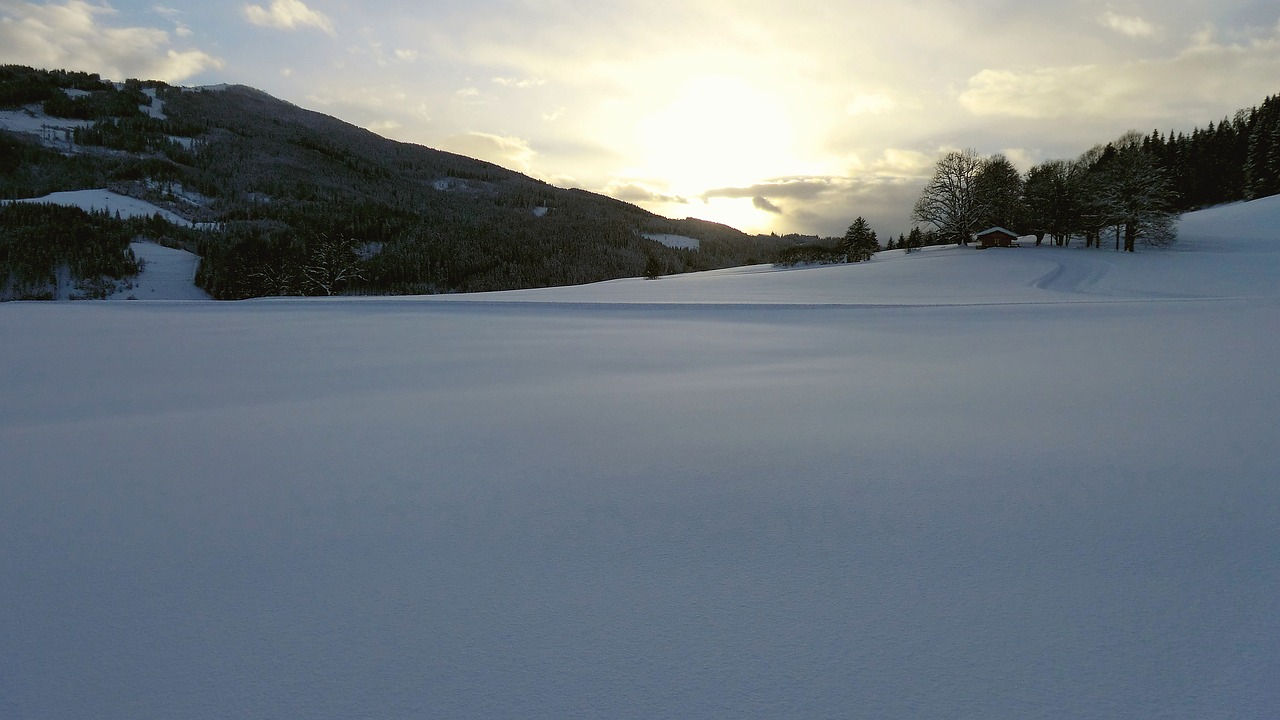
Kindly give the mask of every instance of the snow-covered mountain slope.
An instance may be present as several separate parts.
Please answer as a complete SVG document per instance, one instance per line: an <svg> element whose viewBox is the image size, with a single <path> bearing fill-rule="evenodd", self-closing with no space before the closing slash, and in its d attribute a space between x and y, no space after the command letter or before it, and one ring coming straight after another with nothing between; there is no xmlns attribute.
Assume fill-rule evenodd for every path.
<svg viewBox="0 0 1280 720"><path fill-rule="evenodd" d="M1280 453L1276 452L1280 307L1276 278L1280 198L1189 215L1177 250L1124 255L1087 249L940 250L839 268L739 271L490 296L185 303L10 303L0 308L0 714L20 718L301 717L1093 718L1266 717L1280 704Z"/></svg>

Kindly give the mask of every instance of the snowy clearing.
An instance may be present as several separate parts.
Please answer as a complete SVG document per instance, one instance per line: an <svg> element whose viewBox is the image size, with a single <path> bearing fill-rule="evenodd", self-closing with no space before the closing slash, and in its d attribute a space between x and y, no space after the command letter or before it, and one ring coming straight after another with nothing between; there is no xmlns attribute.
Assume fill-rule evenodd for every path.
<svg viewBox="0 0 1280 720"><path fill-rule="evenodd" d="M0 307L0 548L0 715L25 718L420 717L479 718L1083 718L1268 717L1280 703L1280 466L1275 427L1280 397L1280 197L1189 215L1176 250L1128 255L1079 248L945 249L853 265L781 271L765 267L567 288L467 296L185 303L8 303Z"/></svg>
<svg viewBox="0 0 1280 720"><path fill-rule="evenodd" d="M148 202L103 189L82 190L57 192L37 198L18 199L12 202L45 203L77 207L87 211L104 210L111 214L117 214L122 218L140 217L147 218L159 214L171 223L187 227L196 227L192 222L175 213Z"/></svg>
<svg viewBox="0 0 1280 720"><path fill-rule="evenodd" d="M94 121L58 118L45 114L40 105L32 105L24 108L0 110L0 129L14 132L39 135L43 144L60 147L68 147L71 143L71 133L74 128L93 127Z"/></svg>
<svg viewBox="0 0 1280 720"><path fill-rule="evenodd" d="M646 233L642 235L647 239L658 242L665 246L678 249L691 249L696 250L700 248L700 241L697 239L679 235L669 234L660 234Z"/></svg>
<svg viewBox="0 0 1280 720"><path fill-rule="evenodd" d="M209 295L195 285L195 276L198 269L199 257L185 250L170 248L151 242L134 242L129 244L136 257L145 262L142 272L130 282L132 287L119 290L106 299L111 300L210 300Z"/></svg>
<svg viewBox="0 0 1280 720"><path fill-rule="evenodd" d="M144 88L143 93L152 101L147 105L140 105L139 110L153 119L162 120L167 120L167 116L164 111L164 101L159 98L156 88Z"/></svg>

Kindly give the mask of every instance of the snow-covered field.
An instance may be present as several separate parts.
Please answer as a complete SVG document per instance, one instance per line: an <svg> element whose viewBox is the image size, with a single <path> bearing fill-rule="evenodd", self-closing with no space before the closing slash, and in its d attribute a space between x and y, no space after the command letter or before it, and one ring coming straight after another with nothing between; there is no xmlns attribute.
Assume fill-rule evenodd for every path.
<svg viewBox="0 0 1280 720"><path fill-rule="evenodd" d="M1176 249L1126 255L1086 249L938 250L855 265L781 271L761 268L529 292L453 297L186 303L8 303L0 312L0 716L19 718L821 718L1263 718L1280 708L1280 372L1280 197L1189 215Z"/></svg>

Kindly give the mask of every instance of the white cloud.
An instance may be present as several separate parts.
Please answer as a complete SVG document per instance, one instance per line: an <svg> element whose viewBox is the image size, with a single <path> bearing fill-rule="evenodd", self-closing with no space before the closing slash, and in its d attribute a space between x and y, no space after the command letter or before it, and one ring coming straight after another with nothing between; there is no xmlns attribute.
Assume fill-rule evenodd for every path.
<svg viewBox="0 0 1280 720"><path fill-rule="evenodd" d="M547 81L539 79L500 77L495 77L491 81L497 85L521 89L545 85Z"/></svg>
<svg viewBox="0 0 1280 720"><path fill-rule="evenodd" d="M890 148L883 151L880 157L868 167L873 176L883 178L918 178L929 177L932 173L938 157L914 150Z"/></svg>
<svg viewBox="0 0 1280 720"><path fill-rule="evenodd" d="M532 174L532 164L537 155L528 142L518 137L503 136L480 132L471 132L448 139L442 146L442 149L495 163L504 167L515 169L526 174Z"/></svg>
<svg viewBox="0 0 1280 720"><path fill-rule="evenodd" d="M283 29L293 29L311 27L321 30L330 35L336 34L333 22L328 16L310 8L300 0L273 0L269 8L256 5L247 5L243 7L244 14L250 23L259 26Z"/></svg>
<svg viewBox="0 0 1280 720"><path fill-rule="evenodd" d="M403 128L403 124L397 120L385 119L367 123L365 127L369 130L378 134L388 137Z"/></svg>
<svg viewBox="0 0 1280 720"><path fill-rule="evenodd" d="M1099 21L1105 26L1128 37L1149 37L1155 34L1157 28L1139 16L1122 16L1108 10Z"/></svg>
<svg viewBox="0 0 1280 720"><path fill-rule="evenodd" d="M897 103L894 99L883 93L874 93L872 94L862 94L858 95L846 105L846 112L851 116L864 115L877 115L889 112L897 107Z"/></svg>
<svg viewBox="0 0 1280 720"><path fill-rule="evenodd" d="M110 6L92 4L79 0L39 5L33 3L4 0L0 4L0 62L89 71L118 79L133 77L177 83L208 68L222 67L222 60L196 49L179 50L172 47L169 34L161 29L140 27L111 27L100 21L116 13Z"/></svg>
<svg viewBox="0 0 1280 720"><path fill-rule="evenodd" d="M958 99L962 106L975 115L1033 119L1122 117L1167 122L1177 121L1186 109L1198 107L1243 107L1275 91L1273 78L1280 76L1280 29L1274 35L1242 45L1217 44L1201 36L1193 46L1172 57L1132 61L1110 65L1097 64L1024 70L985 69L972 76Z"/></svg>

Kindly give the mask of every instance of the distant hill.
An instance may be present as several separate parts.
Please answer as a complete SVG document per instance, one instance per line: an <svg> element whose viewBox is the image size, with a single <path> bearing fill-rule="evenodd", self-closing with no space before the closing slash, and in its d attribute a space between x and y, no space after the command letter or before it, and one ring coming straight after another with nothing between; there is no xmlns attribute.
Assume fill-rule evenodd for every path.
<svg viewBox="0 0 1280 720"><path fill-rule="evenodd" d="M153 81L108 82L93 74L0 66L0 198L35 198L59 191L101 188L152 203L202 227L136 219L119 233L87 232L78 238L54 240L62 214L0 210L0 297L44 297L61 272L96 284L129 270L128 242L135 234L198 253L203 259L196 282L217 299L270 295L351 293L386 294L495 290L573 284L640 275L656 266L665 274L766 262L787 242L703 221L667 219L624 202L581 190L559 188L487 162L382 137L329 116L300 108L248 87L180 88ZM91 225L117 223L109 216Z"/></svg>

